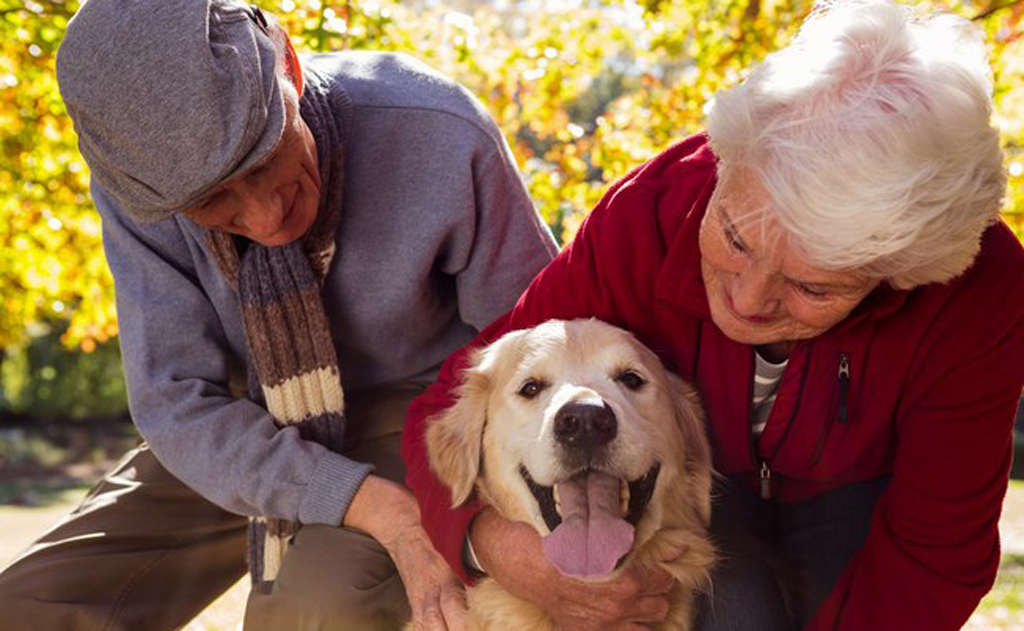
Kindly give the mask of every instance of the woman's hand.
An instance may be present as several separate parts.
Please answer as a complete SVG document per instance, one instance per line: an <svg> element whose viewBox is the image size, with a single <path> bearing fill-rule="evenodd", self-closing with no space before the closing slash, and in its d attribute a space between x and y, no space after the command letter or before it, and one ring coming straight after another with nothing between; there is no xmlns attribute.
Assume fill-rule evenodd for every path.
<svg viewBox="0 0 1024 631"><path fill-rule="evenodd" d="M434 549L421 525L418 507L410 492L403 486L371 474L364 482L355 496L345 516L344 526L364 530L385 548L395 563L403 582L412 612L412 626L418 631L463 631L467 630L465 595L462 585L441 556Z"/></svg>
<svg viewBox="0 0 1024 631"><path fill-rule="evenodd" d="M668 594L676 583L671 575L660 569L645 571L635 567L608 581L581 581L563 575L543 556L540 535L527 524L505 520L492 509L486 509L474 520L471 532L473 547L484 570L510 593L537 606L548 614L562 631L589 631L596 629L615 631L637 631L649 629L649 624L663 621L667 615L669 605Z"/></svg>

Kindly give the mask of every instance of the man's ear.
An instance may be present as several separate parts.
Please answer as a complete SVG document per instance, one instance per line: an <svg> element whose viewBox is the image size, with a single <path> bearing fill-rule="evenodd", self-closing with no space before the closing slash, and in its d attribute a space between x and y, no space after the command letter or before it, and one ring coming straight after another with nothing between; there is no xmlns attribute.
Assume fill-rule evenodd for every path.
<svg viewBox="0 0 1024 631"><path fill-rule="evenodd" d="M301 98L303 87L303 79L301 65L296 52L287 32L281 24L276 15L266 14L268 25L266 33L278 50L277 61L283 62L285 75L296 89L297 96Z"/></svg>
<svg viewBox="0 0 1024 631"><path fill-rule="evenodd" d="M285 62L285 73L294 86L299 97L301 97L303 90L303 79L301 66L296 52L287 34L281 32L285 46L284 58Z"/></svg>

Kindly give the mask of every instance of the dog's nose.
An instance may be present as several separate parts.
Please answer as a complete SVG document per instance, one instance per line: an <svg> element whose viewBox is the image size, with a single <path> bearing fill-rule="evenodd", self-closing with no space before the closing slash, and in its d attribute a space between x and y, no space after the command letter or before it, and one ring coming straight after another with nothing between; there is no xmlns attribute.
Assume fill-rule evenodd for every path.
<svg viewBox="0 0 1024 631"><path fill-rule="evenodd" d="M613 412L607 405L600 406L592 404L576 403L568 403L557 412L554 421L554 432L556 440L565 447L591 449L599 447L609 443L617 434L617 421Z"/></svg>

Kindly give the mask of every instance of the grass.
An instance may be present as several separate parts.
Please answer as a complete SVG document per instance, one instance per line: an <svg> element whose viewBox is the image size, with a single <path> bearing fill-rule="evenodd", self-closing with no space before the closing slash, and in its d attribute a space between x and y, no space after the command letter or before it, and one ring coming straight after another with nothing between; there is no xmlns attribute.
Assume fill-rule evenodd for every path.
<svg viewBox="0 0 1024 631"><path fill-rule="evenodd" d="M985 602L985 608L996 611L1000 610L1019 613L1024 613L1024 554L1010 554L1003 557L1000 568L1000 579Z"/></svg>
<svg viewBox="0 0 1024 631"><path fill-rule="evenodd" d="M89 486L138 441L138 436L129 425L113 428L91 428L84 424L60 429L42 425L38 427L13 427L0 426L0 505L41 506L59 501L62 493L70 489L83 489Z"/></svg>
<svg viewBox="0 0 1024 631"><path fill-rule="evenodd" d="M981 602L970 622L964 627L964 631L1024 631L1024 480L1010 480L1010 487L1004 507L1000 526L1003 548L1003 554L997 579L991 591Z"/></svg>
<svg viewBox="0 0 1024 631"><path fill-rule="evenodd" d="M964 631L1024 631L1024 554L1004 554L1000 566L998 577L992 590L983 600L968 624L964 627Z"/></svg>
<svg viewBox="0 0 1024 631"><path fill-rule="evenodd" d="M78 498L91 486L87 481L68 475L57 475L45 478L19 477L11 479L0 480L0 506L41 507L66 504L70 498Z"/></svg>

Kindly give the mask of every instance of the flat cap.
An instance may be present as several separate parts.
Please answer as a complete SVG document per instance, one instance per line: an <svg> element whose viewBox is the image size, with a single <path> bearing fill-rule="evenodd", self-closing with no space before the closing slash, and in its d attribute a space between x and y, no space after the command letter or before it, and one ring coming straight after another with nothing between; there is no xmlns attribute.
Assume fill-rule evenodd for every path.
<svg viewBox="0 0 1024 631"><path fill-rule="evenodd" d="M134 220L145 224L159 221L189 207L221 182L258 164L275 148L281 137L286 113L275 69L277 50L250 6L233 0L87 0L69 24L57 58L57 75L60 91L79 137L80 150L102 188L117 198Z"/></svg>

